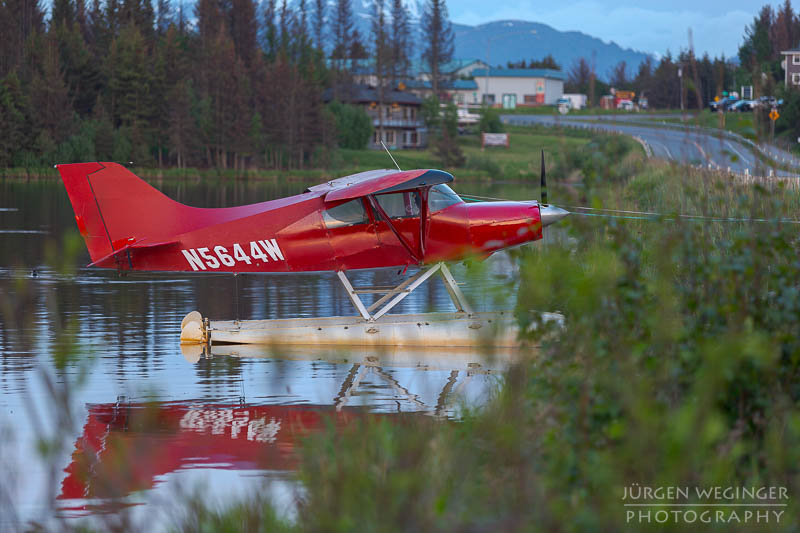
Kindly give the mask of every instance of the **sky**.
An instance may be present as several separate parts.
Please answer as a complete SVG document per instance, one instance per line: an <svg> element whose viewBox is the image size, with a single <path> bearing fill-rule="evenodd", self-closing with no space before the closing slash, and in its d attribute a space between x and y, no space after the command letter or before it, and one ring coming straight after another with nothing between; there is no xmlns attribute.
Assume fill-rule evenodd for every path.
<svg viewBox="0 0 800 533"><path fill-rule="evenodd" d="M485 0L449 0L447 4L451 21L475 26L489 21L513 19L544 23L562 31L575 30L627 47L659 55L688 47L688 29L692 28L695 49L699 56L706 51L713 57L723 54L727 57L736 56L744 34L745 27L750 24L763 5L770 2L775 8L779 2L760 0L512 0L496 4ZM800 8L800 0L792 0L793 7Z"/></svg>

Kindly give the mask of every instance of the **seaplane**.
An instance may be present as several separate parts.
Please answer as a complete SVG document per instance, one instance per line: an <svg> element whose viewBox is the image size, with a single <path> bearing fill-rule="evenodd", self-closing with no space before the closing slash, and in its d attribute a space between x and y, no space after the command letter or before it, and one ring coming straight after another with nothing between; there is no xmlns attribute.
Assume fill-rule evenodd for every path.
<svg viewBox="0 0 800 533"><path fill-rule="evenodd" d="M494 201L467 203L447 185L455 180L450 173L436 169L399 170L373 170L326 181L294 196L224 209L187 206L171 199L118 163L100 162L57 165L75 214L75 221L91 256L90 267L132 271L198 273L264 273L335 272L359 315L348 317L302 318L267 320L210 320L194 310L181 323L181 343L214 344L322 344L414 346L472 346L478 344L517 345L512 312L474 313L448 268L448 263L489 256L498 251L543 238L543 229L569 214L567 210L548 204L544 160L542 152L541 201ZM389 314L390 310L435 274L440 275L456 309L456 313ZM417 270L397 286L354 288L346 274L352 270L397 268ZM377 299L366 304L361 296L370 293Z"/></svg>

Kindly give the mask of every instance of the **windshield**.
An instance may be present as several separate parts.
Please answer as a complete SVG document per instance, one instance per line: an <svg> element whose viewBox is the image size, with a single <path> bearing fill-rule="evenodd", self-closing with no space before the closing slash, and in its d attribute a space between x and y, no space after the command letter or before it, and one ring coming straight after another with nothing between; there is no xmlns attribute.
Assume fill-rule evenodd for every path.
<svg viewBox="0 0 800 533"><path fill-rule="evenodd" d="M458 203L462 203L464 201L450 188L444 184L440 184L431 188L428 197L429 212L436 212Z"/></svg>

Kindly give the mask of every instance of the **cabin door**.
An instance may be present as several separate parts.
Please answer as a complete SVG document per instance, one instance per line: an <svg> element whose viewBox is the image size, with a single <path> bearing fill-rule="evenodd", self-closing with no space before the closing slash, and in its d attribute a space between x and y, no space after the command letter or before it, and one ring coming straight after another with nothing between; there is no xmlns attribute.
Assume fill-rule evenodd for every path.
<svg viewBox="0 0 800 533"><path fill-rule="evenodd" d="M357 198L334 206L322 211L322 218L335 259L339 268L346 270L372 267L375 263L375 253L381 254L375 225L368 214L365 198Z"/></svg>
<svg viewBox="0 0 800 533"><path fill-rule="evenodd" d="M375 202L388 218L389 222L379 213L375 211L377 237L382 247L382 252L389 255L395 263L415 263L422 259L420 248L420 214L422 210L422 196L418 190L407 191L375 195Z"/></svg>

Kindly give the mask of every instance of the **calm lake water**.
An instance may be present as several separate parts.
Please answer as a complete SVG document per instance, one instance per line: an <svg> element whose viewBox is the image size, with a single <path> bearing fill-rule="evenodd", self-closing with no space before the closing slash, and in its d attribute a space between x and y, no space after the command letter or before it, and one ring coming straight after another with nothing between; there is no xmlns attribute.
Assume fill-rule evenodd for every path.
<svg viewBox="0 0 800 533"><path fill-rule="evenodd" d="M262 319L356 314L334 274L296 275L130 275L85 268L90 258L77 235L72 209L60 181L0 180L0 469L0 530L15 528L32 520L57 529L59 520L129 521L139 528L161 527L174 517L175 502L200 489L205 503L221 504L256 490L272 495L279 509L291 517L300 489L291 476L297 465L297 440L332 421L339 426L365 416L393 419L409 416L454 417L461 402L478 406L491 394L511 356L449 351L296 349L273 351L267 348L219 349L204 355L180 349L180 320L192 309L212 318ZM194 206L219 207L258 202L301 192L309 184L260 182L212 183L156 183L171 198ZM514 265L507 254L491 259L489 273L464 288L477 310L514 308ZM450 311L451 303L441 282L426 284L405 300L395 312ZM538 195L537 185L456 183L455 189L463 194L532 199ZM354 285L388 284L400 279L396 271L353 273ZM462 281L468 275L461 266L453 271Z"/></svg>

